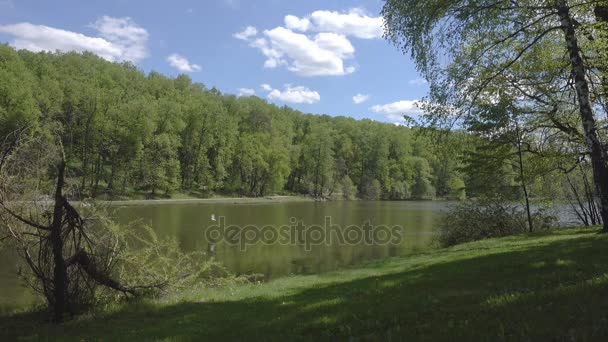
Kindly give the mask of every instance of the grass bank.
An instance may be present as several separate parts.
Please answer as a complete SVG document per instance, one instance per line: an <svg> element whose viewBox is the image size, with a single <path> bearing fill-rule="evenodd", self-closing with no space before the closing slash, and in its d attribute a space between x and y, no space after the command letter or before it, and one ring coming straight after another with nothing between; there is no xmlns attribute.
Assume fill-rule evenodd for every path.
<svg viewBox="0 0 608 342"><path fill-rule="evenodd" d="M608 236L597 234L598 229L572 229L481 241L406 257L376 262L356 268L318 275L287 277L263 284L213 289L191 289L170 297L108 308L59 326L41 323L38 314L22 314L2 318L0 325L0 340L32 339L71 340L164 340L347 340L355 336L366 340L531 340L606 340L608 334Z"/></svg>

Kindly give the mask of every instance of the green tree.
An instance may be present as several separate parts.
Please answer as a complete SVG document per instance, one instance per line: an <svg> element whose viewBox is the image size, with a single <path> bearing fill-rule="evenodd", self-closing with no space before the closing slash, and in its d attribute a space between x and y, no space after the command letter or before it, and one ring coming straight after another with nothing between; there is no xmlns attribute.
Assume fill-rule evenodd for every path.
<svg viewBox="0 0 608 342"><path fill-rule="evenodd" d="M606 6L606 0L580 1L555 0L545 2L531 1L440 1L388 0L383 9L387 38L407 52L411 54L419 69L430 83L431 93L426 106L426 122L432 125L453 125L454 121L468 122L475 112L470 110L476 106L479 98L493 98L501 91L514 99L521 108L531 107L529 111L558 131L580 141L591 158L596 190L600 200L605 233L608 231L608 158L599 128L597 111L602 111L601 93L595 93L593 76L598 66L585 61L586 57L596 55L592 47L595 33L592 29ZM576 109L579 121L571 125L571 109Z"/></svg>
<svg viewBox="0 0 608 342"><path fill-rule="evenodd" d="M310 194L315 197L322 197L329 189L331 185L335 165L333 155L333 141L332 136L333 132L324 125L314 125L310 133L303 142L302 153L304 164L303 166L306 171L306 177Z"/></svg>
<svg viewBox="0 0 608 342"><path fill-rule="evenodd" d="M37 121L38 112L33 91L34 87L34 79L17 53L12 49L4 45L0 45L0 87L0 137L5 137L17 130L29 125L35 125Z"/></svg>

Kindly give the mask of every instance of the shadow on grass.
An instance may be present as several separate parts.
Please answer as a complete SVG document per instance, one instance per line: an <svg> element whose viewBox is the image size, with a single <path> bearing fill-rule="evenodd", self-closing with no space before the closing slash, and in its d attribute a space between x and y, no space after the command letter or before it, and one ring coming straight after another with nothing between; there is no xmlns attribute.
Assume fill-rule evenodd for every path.
<svg viewBox="0 0 608 342"><path fill-rule="evenodd" d="M3 319L0 335L7 334L6 341L18 338L92 340L284 340L288 339L321 340L348 339L353 336L368 340L536 340L605 340L608 335L608 314L604 311L608 306L608 240L593 234L581 233L579 237L555 241L521 250L453 259L447 257L441 262L384 275L302 289L293 294L271 299L263 297L237 301L194 303L181 303L170 306L160 306L142 304L127 306L123 310L105 317L89 318L59 326L32 323L40 316L20 315Z"/></svg>

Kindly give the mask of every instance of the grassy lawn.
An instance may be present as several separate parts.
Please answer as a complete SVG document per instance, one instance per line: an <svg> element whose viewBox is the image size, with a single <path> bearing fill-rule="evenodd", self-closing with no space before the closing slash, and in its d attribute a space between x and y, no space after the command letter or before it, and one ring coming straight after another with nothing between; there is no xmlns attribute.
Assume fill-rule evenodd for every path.
<svg viewBox="0 0 608 342"><path fill-rule="evenodd" d="M111 341L156 340L346 340L355 337L365 340L478 340L499 341L504 340L607 341L608 334L608 236L598 235L596 229L573 229L557 232L526 235L478 242L406 257L386 260L347 270L311 276L293 276L258 285L254 284L222 289L192 289L171 297L107 308L59 326L41 323L40 314L23 314L2 318L0 322L0 341L28 339Z"/></svg>

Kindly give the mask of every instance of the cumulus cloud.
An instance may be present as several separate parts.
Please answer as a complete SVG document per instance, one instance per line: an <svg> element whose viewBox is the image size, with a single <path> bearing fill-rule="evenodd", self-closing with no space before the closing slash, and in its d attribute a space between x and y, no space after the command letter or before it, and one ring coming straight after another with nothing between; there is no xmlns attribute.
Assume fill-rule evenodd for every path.
<svg viewBox="0 0 608 342"><path fill-rule="evenodd" d="M239 87L237 96L242 97L246 97L255 95L255 90L250 88L240 88Z"/></svg>
<svg viewBox="0 0 608 342"><path fill-rule="evenodd" d="M198 72L202 70L201 66L197 64L189 63L188 59L178 54L174 53L167 57L167 62L173 67L177 69L182 72Z"/></svg>
<svg viewBox="0 0 608 342"><path fill-rule="evenodd" d="M319 10L303 17L288 15L284 17L285 26L280 26L264 31L261 37L256 36L258 32L253 26L233 35L235 38L248 41L250 46L260 50L266 58L264 68L276 68L284 65L291 71L301 76L309 77L316 76L338 76L352 73L357 69L352 65L347 65L346 60L354 58L355 49L348 37L364 39L370 39L381 38L383 33L383 21L381 17L372 17L359 8L355 8L345 12Z"/></svg>
<svg viewBox="0 0 608 342"><path fill-rule="evenodd" d="M370 108L371 110L377 113L390 114L419 114L423 111L419 107L419 101L417 100L409 101L411 100L403 100L387 104L381 105L376 105Z"/></svg>
<svg viewBox="0 0 608 342"><path fill-rule="evenodd" d="M98 31L99 37L92 37L79 33L25 22L16 24L0 25L0 32L9 34L15 37L10 44L18 49L24 49L36 52L45 51L73 51L80 52L89 51L109 61L129 61L136 63L148 56L147 44L148 32L137 24L129 17L117 18L103 16L89 26Z"/></svg>
<svg viewBox="0 0 608 342"><path fill-rule="evenodd" d="M261 88L268 92L267 98L271 100L291 103L295 103L299 104L303 103L308 104L312 104L316 103L320 101L320 94L316 91L310 90L309 88L302 86L293 86L289 84L285 85L283 90L273 89L270 85L266 84L261 84Z"/></svg>
<svg viewBox="0 0 608 342"><path fill-rule="evenodd" d="M354 96L353 97L353 102L356 104L360 104L364 102L365 102L370 99L370 95L364 94L358 94Z"/></svg>
<svg viewBox="0 0 608 342"><path fill-rule="evenodd" d="M233 34L233 38L234 37L241 40L245 40L245 41L257 35L258 32L256 28L252 26L247 26L243 31Z"/></svg>
<svg viewBox="0 0 608 342"><path fill-rule="evenodd" d="M395 102L382 105L375 105L370 108L375 113L383 114L390 120L395 121L401 123L405 122L404 115L411 117L415 117L421 115L422 111L419 106L420 102L416 100L411 101L409 100L404 100Z"/></svg>
<svg viewBox="0 0 608 342"><path fill-rule="evenodd" d="M287 64L284 58L284 52L281 51L271 46L267 39L263 38L258 38L250 42L250 46L259 49L266 58L267 58L264 64L264 68L275 68L281 65Z"/></svg>
<svg viewBox="0 0 608 342"><path fill-rule="evenodd" d="M145 29L139 26L129 17L115 18L107 16L103 16L90 26L94 28L99 32L102 37L119 47L123 52L123 59L135 62L147 57L148 53L146 45L149 35Z"/></svg>
<svg viewBox="0 0 608 342"><path fill-rule="evenodd" d="M304 32L308 30L310 26L310 20L306 18L299 18L296 16L292 15L288 15L284 17L285 26L289 29L290 29Z"/></svg>
<svg viewBox="0 0 608 342"><path fill-rule="evenodd" d="M358 8L354 8L342 13L335 11L317 10L307 17L299 18L292 15L285 16L285 22L288 27L300 31L313 30L319 32L331 32L363 39L373 39L382 38L383 32L383 20L381 16L375 17L370 16L362 9Z"/></svg>
<svg viewBox="0 0 608 342"><path fill-rule="evenodd" d="M255 39L250 42L250 46L259 49L266 58L264 68L274 68L285 65L291 71L301 76L309 77L313 76L344 75L355 71L354 66L345 66L344 60L352 57L355 51L349 40L343 35L332 33L320 33L311 38L304 34L296 33L289 29L282 27L277 27L271 30L264 31L264 37Z"/></svg>
<svg viewBox="0 0 608 342"><path fill-rule="evenodd" d="M314 41L317 46L325 50L331 51L341 58L348 58L352 57L355 51L354 47L348 39L344 36L339 34L333 33L320 33L315 36Z"/></svg>

